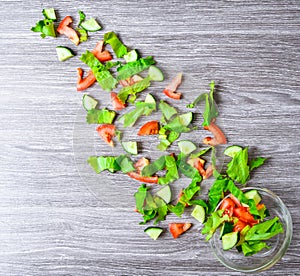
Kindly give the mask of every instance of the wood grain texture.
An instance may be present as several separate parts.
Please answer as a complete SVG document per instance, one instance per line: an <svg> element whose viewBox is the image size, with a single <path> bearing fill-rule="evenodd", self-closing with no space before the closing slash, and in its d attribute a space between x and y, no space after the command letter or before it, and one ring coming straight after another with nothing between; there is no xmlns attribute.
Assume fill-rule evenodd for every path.
<svg viewBox="0 0 300 276"><path fill-rule="evenodd" d="M0 275L233 275L240 275L221 265L214 257L208 245L199 233L200 225L195 225L188 234L175 241L166 232L161 240L154 243L143 233L143 227L139 225L140 217L132 211L132 202L126 207L114 208L97 198L87 187L78 173L73 152L73 130L78 118L81 96L75 89L76 77L75 68L81 64L77 57L61 64L57 61L55 46L62 44L71 48L79 55L87 49L91 49L106 31L115 30L129 47L139 49L143 56L152 55L164 71L167 82L178 71L184 72L184 80L181 87L186 103L207 88L213 78L218 85L217 95L221 124L231 144L250 145L252 154L270 157L265 166L255 172L253 179L255 184L268 188L281 196L291 212L294 232L291 246L281 261L262 275L299 275L300 257L299 173L300 157L299 127L300 111L300 51L300 1L164 1L57 1L19 1L5 0L0 3L1 22L0 27L0 76L1 80L0 113L0 138L1 146L0 169ZM58 10L60 19L67 15L77 16L77 11L81 9L90 17L97 16L103 27L103 32L92 34L88 42L77 48L61 37L57 39L43 39L29 30L41 16L41 9L51 6ZM96 85L89 90L105 104L109 99ZM161 84L156 84L155 94L160 95ZM117 175L113 181L122 184Z"/></svg>

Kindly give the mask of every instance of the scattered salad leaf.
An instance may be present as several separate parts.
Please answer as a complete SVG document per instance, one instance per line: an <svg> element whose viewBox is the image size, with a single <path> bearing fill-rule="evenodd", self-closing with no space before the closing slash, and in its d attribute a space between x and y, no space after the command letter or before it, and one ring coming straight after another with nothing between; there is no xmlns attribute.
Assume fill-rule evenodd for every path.
<svg viewBox="0 0 300 276"><path fill-rule="evenodd" d="M122 58L123 56L127 54L127 48L119 39L116 33L114 32L109 32L105 34L104 35L104 41L106 44L110 44L113 50L118 58Z"/></svg>

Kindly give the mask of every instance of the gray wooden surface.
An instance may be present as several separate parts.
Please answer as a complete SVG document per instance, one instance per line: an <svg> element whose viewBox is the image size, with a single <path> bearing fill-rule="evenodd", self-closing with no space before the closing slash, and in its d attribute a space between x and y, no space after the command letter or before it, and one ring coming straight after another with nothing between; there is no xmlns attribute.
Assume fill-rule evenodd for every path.
<svg viewBox="0 0 300 276"><path fill-rule="evenodd" d="M199 225L194 226L188 234L175 241L166 234L160 241L154 242L143 233L143 227L139 226L140 217L132 211L131 204L115 208L99 199L85 184L85 179L78 174L73 151L73 127L78 128L76 122L82 94L76 92L76 75L75 68L81 64L77 57L64 63L57 62L55 46L62 45L71 47L79 55L87 49L91 49L106 31L116 31L128 46L139 49L143 56L153 55L169 81L176 72L183 71L184 79L181 89L185 96L192 99L207 87L212 78L218 83L217 103L220 109L220 119L230 144L250 145L254 154L271 157L265 166L255 172L253 178L254 184L268 188L279 194L291 212L294 232L291 246L281 261L263 275L299 275L300 259L299 170L300 66L300 4L299 0L287 1L145 1L25 1L1 0L0 5L0 77L1 81L0 110L0 138L1 146L0 169L0 275L239 275L220 264L214 257L208 245L199 234ZM96 16L103 25L103 32L92 34L89 41L77 48L63 38L42 40L39 35L29 31L37 20L42 18L41 9L53 6L59 13L59 19L69 14L77 18L77 10L83 10L89 17ZM109 98L96 85L90 89L105 102ZM139 186L126 178L127 183L113 179L120 184Z"/></svg>

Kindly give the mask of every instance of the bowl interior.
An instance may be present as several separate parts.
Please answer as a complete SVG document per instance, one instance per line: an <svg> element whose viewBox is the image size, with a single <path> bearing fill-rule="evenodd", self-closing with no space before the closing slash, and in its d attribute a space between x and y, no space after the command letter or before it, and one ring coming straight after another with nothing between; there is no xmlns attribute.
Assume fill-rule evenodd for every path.
<svg viewBox="0 0 300 276"><path fill-rule="evenodd" d="M271 216L267 217L271 219L278 215L284 229L284 233L275 236L267 241L270 248L268 249L264 249L258 253L251 256L244 256L242 252L239 252L234 248L225 252L222 247L222 242L220 239L220 232L218 231L214 234L210 241L210 244L216 257L227 267L237 271L246 272L253 272L267 269L274 265L285 253L290 243L292 235L292 220L288 210L280 198L267 189L250 187L242 189L244 191L254 189L258 190L262 198L262 204L264 202ZM218 204L217 210L219 208Z"/></svg>

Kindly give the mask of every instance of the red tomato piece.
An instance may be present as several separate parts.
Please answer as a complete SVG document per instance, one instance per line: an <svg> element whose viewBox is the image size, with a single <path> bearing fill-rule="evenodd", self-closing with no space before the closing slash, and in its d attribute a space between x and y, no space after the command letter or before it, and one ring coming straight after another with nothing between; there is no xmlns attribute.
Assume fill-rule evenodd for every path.
<svg viewBox="0 0 300 276"><path fill-rule="evenodd" d="M66 16L60 23L58 27L57 28L57 32L66 36L76 45L78 45L80 41L77 33L74 29L69 26L73 21L71 16Z"/></svg>
<svg viewBox="0 0 300 276"><path fill-rule="evenodd" d="M112 147L114 146L112 139L115 135L115 133L116 127L112 124L103 124L99 126L96 129L101 138L108 144Z"/></svg>
<svg viewBox="0 0 300 276"><path fill-rule="evenodd" d="M229 197L233 200L237 207L242 207L242 205L238 198L237 198L232 194L230 194Z"/></svg>
<svg viewBox="0 0 300 276"><path fill-rule="evenodd" d="M193 225L190 223L169 223L169 230L171 233L174 239L178 238L178 237L189 229Z"/></svg>
<svg viewBox="0 0 300 276"><path fill-rule="evenodd" d="M181 84L182 80L182 73L180 73L176 75L172 80L165 88L163 91L167 97L168 96L170 98L179 100L181 97L181 93L176 92L179 85Z"/></svg>
<svg viewBox="0 0 300 276"><path fill-rule="evenodd" d="M77 68L77 91L82 91L86 89L91 86L91 85L95 83L96 79L92 71L90 70L85 78L83 78L83 70L81 68Z"/></svg>
<svg viewBox="0 0 300 276"><path fill-rule="evenodd" d="M251 215L245 207L238 207L233 210L233 215L239 219L240 220L246 223L252 224L253 223L257 223L257 222L254 218L252 214Z"/></svg>
<svg viewBox="0 0 300 276"><path fill-rule="evenodd" d="M214 136L213 138L211 137L207 137L203 139L203 143L206 144L213 146L215 146L221 144L226 144L227 142L227 140L224 134L220 128L212 121L211 121L209 126L206 126L203 128L211 132Z"/></svg>
<svg viewBox="0 0 300 276"><path fill-rule="evenodd" d="M138 135L142 136L145 135L154 135L158 134L159 130L159 125L158 121L152 121L145 123L140 129L138 133Z"/></svg>
<svg viewBox="0 0 300 276"><path fill-rule="evenodd" d="M181 93L176 92L166 89L163 90L163 91L166 96L173 99L179 100L181 97Z"/></svg>
<svg viewBox="0 0 300 276"><path fill-rule="evenodd" d="M248 224L245 222L241 220L238 220L234 226L233 231L234 232L239 232L243 230Z"/></svg>
<svg viewBox="0 0 300 276"><path fill-rule="evenodd" d="M114 111L115 110L120 110L125 108L126 106L126 104L121 102L122 101L118 98L117 93L113 92L111 92L111 98Z"/></svg>
<svg viewBox="0 0 300 276"><path fill-rule="evenodd" d="M149 165L150 161L147 158L143 157L141 158L136 162L135 162L134 166L137 171L140 172L141 172L144 167L148 165Z"/></svg>
<svg viewBox="0 0 300 276"><path fill-rule="evenodd" d="M224 210L224 213L222 214L226 214L230 217L232 217L234 209L236 205L234 201L230 198L225 198L222 202L219 208L220 210Z"/></svg>
<svg viewBox="0 0 300 276"><path fill-rule="evenodd" d="M158 176L143 176L137 172L131 172L127 173L129 177L130 177L136 180L141 182L148 183L157 184L158 182Z"/></svg>

